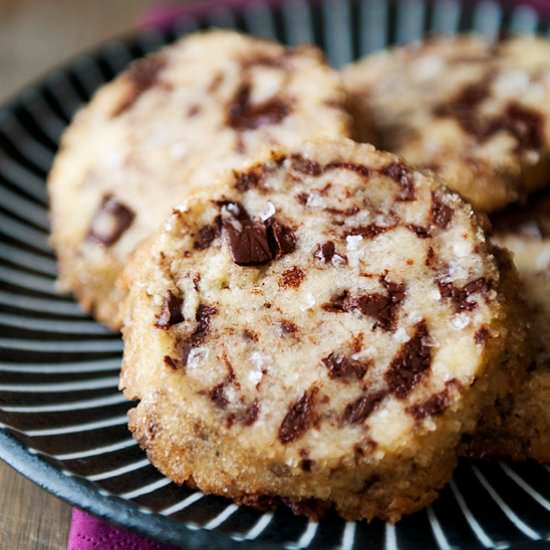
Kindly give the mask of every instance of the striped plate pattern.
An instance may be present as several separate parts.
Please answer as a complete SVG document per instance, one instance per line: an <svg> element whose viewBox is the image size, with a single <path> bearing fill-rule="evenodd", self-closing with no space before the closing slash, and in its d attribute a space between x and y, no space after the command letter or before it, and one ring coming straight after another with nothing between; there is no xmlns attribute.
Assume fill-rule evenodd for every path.
<svg viewBox="0 0 550 550"><path fill-rule="evenodd" d="M319 524L295 517L286 509L263 513L186 488L177 487L155 470L130 436L125 424L128 405L116 388L122 348L119 335L111 333L84 314L70 296L61 294L55 287L56 262L48 241L48 203L45 180L61 134L78 107L133 59L158 48L191 31L212 26L234 28L290 44L314 42L323 48L334 67L390 44L411 42L429 32L450 33L474 29L494 38L503 33L548 33L548 27L529 6L506 10L493 1L474 2L405 0L328 0L317 2L290 0L286 2L256 3L243 8L231 2L192 12L163 31L144 31L130 38L115 40L55 71L24 92L0 112L0 457L53 493L110 520L177 544L185 542L186 548L229 548L246 546L256 548L426 549L526 547L525 543L547 545L550 538L550 468L532 464L462 464L436 504L394 526L380 522L354 524L331 516Z"/></svg>

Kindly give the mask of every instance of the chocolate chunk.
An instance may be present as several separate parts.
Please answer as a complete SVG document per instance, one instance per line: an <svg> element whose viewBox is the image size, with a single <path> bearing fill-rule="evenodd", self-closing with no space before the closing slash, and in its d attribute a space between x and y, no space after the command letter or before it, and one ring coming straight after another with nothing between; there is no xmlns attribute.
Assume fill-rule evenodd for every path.
<svg viewBox="0 0 550 550"><path fill-rule="evenodd" d="M376 320L374 328L379 327L387 331L394 331L396 325L398 309L400 305L405 298L406 292L406 286L402 283L398 284L387 280L383 275L379 280L386 289L387 294L375 293L367 293L355 296L351 296L349 291L344 291L337 294L332 297L330 302L321 306L325 311L336 312L344 312L359 309L364 315L368 315Z"/></svg>
<svg viewBox="0 0 550 550"><path fill-rule="evenodd" d="M344 411L342 420L346 423L353 424L363 423L372 413L388 394L387 390L381 390L374 392L365 394L347 405Z"/></svg>
<svg viewBox="0 0 550 550"><path fill-rule="evenodd" d="M318 244L315 249L313 254L315 258L325 263L329 263L333 257L335 253L335 247L334 242L328 241L322 244Z"/></svg>
<svg viewBox="0 0 550 550"><path fill-rule="evenodd" d="M279 428L278 437L282 444L286 444L295 441L301 437L313 426L317 419L317 415L314 410L315 404L315 398L318 392L318 387L312 387L305 392L300 399L293 403L283 420Z"/></svg>
<svg viewBox="0 0 550 550"><path fill-rule="evenodd" d="M154 85L157 81L160 73L166 65L166 58L158 54L133 62L130 66L125 76L131 82L131 89L128 93L127 97L119 104L112 114L113 117L118 116L131 107L143 93Z"/></svg>
<svg viewBox="0 0 550 550"><path fill-rule="evenodd" d="M303 270L296 266L293 266L282 273L278 281L279 287L284 288L298 288L301 284L305 277L305 274Z"/></svg>
<svg viewBox="0 0 550 550"><path fill-rule="evenodd" d="M449 206L442 202L440 198L436 192L432 192L432 203L430 212L432 223L437 226L443 229L446 229L450 222L454 213L453 209Z"/></svg>
<svg viewBox="0 0 550 550"><path fill-rule="evenodd" d="M455 119L462 127L467 132L479 138L484 138L486 131L481 122L481 118L477 111L480 103L484 101L489 95L491 79L490 75L485 75L481 81L468 85L461 91L450 101L435 108L433 112L435 116L442 117L450 117Z"/></svg>
<svg viewBox="0 0 550 550"><path fill-rule="evenodd" d="M180 354L183 366L186 366L189 354L193 348L200 346L209 331L211 317L217 313L217 308L203 304L199 304L195 317L197 324L193 333L184 339L177 341L177 346L180 350Z"/></svg>
<svg viewBox="0 0 550 550"><path fill-rule="evenodd" d="M455 312L470 311L477 307L477 302L467 300L469 296L476 293L484 293L489 290L490 286L486 279L482 277L469 282L461 288L456 286L452 283L438 281L438 287L442 298L451 300L454 306Z"/></svg>
<svg viewBox="0 0 550 550"><path fill-rule="evenodd" d="M242 334L245 339L256 342L258 341L258 335L254 332L248 329L244 329Z"/></svg>
<svg viewBox="0 0 550 550"><path fill-rule="evenodd" d="M359 212L361 210L357 207L341 208L328 207L323 210L329 213L334 215L338 215L346 217L350 217L353 216Z"/></svg>
<svg viewBox="0 0 550 550"><path fill-rule="evenodd" d="M295 198L301 205L306 205L310 196L308 193L302 192L300 193L298 193Z"/></svg>
<svg viewBox="0 0 550 550"><path fill-rule="evenodd" d="M259 414L260 406L258 402L254 401L253 403L243 410L237 416L237 421L241 424L245 426L250 426L255 423L257 419Z"/></svg>
<svg viewBox="0 0 550 550"><path fill-rule="evenodd" d="M218 217L214 222L214 223L206 225L200 228L194 242L194 248L199 250L203 250L208 248L214 240L220 236L220 231L221 219Z"/></svg>
<svg viewBox="0 0 550 550"><path fill-rule="evenodd" d="M290 158L291 164L291 168L295 171L303 174L317 177L322 174L323 170L320 164L316 161L311 160L306 158L301 155L297 154L293 154Z"/></svg>
<svg viewBox="0 0 550 550"><path fill-rule="evenodd" d="M333 295L328 303L326 303L321 306L324 311L335 313L339 313L349 311L351 304L351 299L350 294L348 290L343 290Z"/></svg>
<svg viewBox="0 0 550 550"><path fill-rule="evenodd" d="M311 472L313 467L315 463L315 461L311 459L302 459L300 462L300 468L305 472Z"/></svg>
<svg viewBox="0 0 550 550"><path fill-rule="evenodd" d="M298 330L298 328L296 324L292 322L287 320L283 320L280 324L281 329L284 334L295 334Z"/></svg>
<svg viewBox="0 0 550 550"><path fill-rule="evenodd" d="M275 96L256 105L251 105L251 87L250 83L243 83L236 91L234 96L228 107L228 112L226 121L229 126L239 131L252 130L256 129L262 126L276 124L280 122L290 114L290 107L288 102Z"/></svg>
<svg viewBox="0 0 550 550"><path fill-rule="evenodd" d="M505 131L512 135L516 140L516 151L529 150L536 150L541 149L545 141L544 134L544 124L541 115L536 111L512 101L507 107L503 114L495 118L491 119L486 130L487 137L488 137L500 131Z"/></svg>
<svg viewBox="0 0 550 550"><path fill-rule="evenodd" d="M417 225L413 224L408 224L407 223L406 228L413 232L418 236L416 237L423 239L430 238L431 236L429 229L422 226Z"/></svg>
<svg viewBox="0 0 550 550"><path fill-rule="evenodd" d="M429 416L439 416L444 412L448 405L448 390L446 389L434 395L425 401L418 403L407 408L407 412L413 416L417 420L421 420Z"/></svg>
<svg viewBox="0 0 550 550"><path fill-rule="evenodd" d="M231 216L224 219L222 225L228 236L233 258L237 265L246 266L256 266L266 264L272 260L276 260L286 254L294 251L296 244L295 235L289 228L279 223L275 218L271 217L265 221L255 221L251 219L243 206L239 203L227 201L218 202Z"/></svg>
<svg viewBox="0 0 550 550"><path fill-rule="evenodd" d="M211 317L217 313L217 308L203 304L199 304L196 314L196 320L198 325L193 334L197 337L204 338L209 330L210 322Z"/></svg>
<svg viewBox="0 0 550 550"><path fill-rule="evenodd" d="M394 331L396 325L398 309L405 297L405 286L403 283L399 284L387 281L382 277L382 282L387 290L387 295L377 294L379 293L365 294L354 298L354 306L358 308L363 314L373 317L376 321L374 328L379 327L386 331Z"/></svg>
<svg viewBox="0 0 550 550"><path fill-rule="evenodd" d="M267 223L269 245L272 251L273 259L277 260L284 255L294 252L296 245L296 236L290 228L280 223L272 217L267 220Z"/></svg>
<svg viewBox="0 0 550 550"><path fill-rule="evenodd" d="M225 392L226 382L224 381L217 385L209 391L208 395L209 397L217 407L222 409L226 408L229 402L225 396Z"/></svg>
<svg viewBox="0 0 550 550"><path fill-rule="evenodd" d="M446 382L444 390L433 395L422 402L414 404L406 409L417 421L419 421L429 416L439 416L445 412L449 404L449 389L452 387L460 387L461 385L455 378Z"/></svg>
<svg viewBox="0 0 550 550"><path fill-rule="evenodd" d="M344 233L344 237L351 236L360 235L365 238L372 239L383 233L393 229L396 227L396 224L392 224L391 226L382 226L372 223L367 225L354 227L348 230Z"/></svg>
<svg viewBox="0 0 550 550"><path fill-rule="evenodd" d="M516 151L532 149L540 149L544 143L543 120L538 112L516 102L511 102L500 115L485 117L480 116L478 109L480 103L489 96L489 89L492 75L487 75L483 81L469 86L462 91L457 97L448 104L439 106L433 111L436 116L455 118L464 130L474 136L479 141L484 141L490 138L496 133L502 131L509 133L516 139Z"/></svg>
<svg viewBox="0 0 550 550"><path fill-rule="evenodd" d="M380 326L385 330L390 330L394 321L393 306L390 297L376 293L366 294L354 298L354 306L358 309L365 315L372 317L377 320L375 326Z"/></svg>
<svg viewBox="0 0 550 550"><path fill-rule="evenodd" d="M163 356L163 361L165 365L174 370L176 370L179 366L178 361L175 359L167 355Z"/></svg>
<svg viewBox="0 0 550 550"><path fill-rule="evenodd" d="M176 324L181 323L184 319L181 309L183 304L183 298L169 291L163 302L161 312L157 319L155 326L161 329L167 329Z"/></svg>
<svg viewBox="0 0 550 550"><path fill-rule="evenodd" d="M410 170L406 165L400 162L392 162L380 170L381 173L386 176L395 180L400 186L401 190L398 199L402 201L411 201L415 199L415 190L412 172Z"/></svg>
<svg viewBox="0 0 550 550"><path fill-rule="evenodd" d="M234 223L230 220L223 223L224 229L228 235L234 262L238 265L243 266L256 266L268 263L273 259L272 252L269 245L266 225L260 222L246 221Z"/></svg>
<svg viewBox="0 0 550 550"><path fill-rule="evenodd" d="M122 235L132 224L136 214L128 207L119 201L111 194L104 195L100 204L93 217L90 228L87 236L87 240L95 241L105 246L110 246L119 240Z"/></svg>
<svg viewBox="0 0 550 550"><path fill-rule="evenodd" d="M385 379L388 385L389 390L399 399L404 399L418 383L430 368L432 359L427 326L425 321L420 321L415 327L415 332L413 337L407 342L402 345L398 353L392 360L388 369L385 374Z"/></svg>
<svg viewBox="0 0 550 550"><path fill-rule="evenodd" d="M325 172L331 170L341 169L350 171L354 172L360 176L366 178L368 178L370 174L370 169L366 166L361 164L349 162L337 161L333 161L325 164L323 171Z"/></svg>
<svg viewBox="0 0 550 550"><path fill-rule="evenodd" d="M235 185L236 189L241 192L245 192L260 187L263 181L264 176L263 171L260 167L255 167L252 169L244 172L238 171L234 171Z"/></svg>
<svg viewBox="0 0 550 550"><path fill-rule="evenodd" d="M476 331L474 335L474 337L475 343L479 344L483 344L487 341L490 336L490 332L487 327L482 327Z"/></svg>
<svg viewBox="0 0 550 550"><path fill-rule="evenodd" d="M371 361L360 361L349 358L341 354L333 352L321 360L328 370L329 376L332 379L347 379L354 377L358 380L362 379L371 365Z"/></svg>

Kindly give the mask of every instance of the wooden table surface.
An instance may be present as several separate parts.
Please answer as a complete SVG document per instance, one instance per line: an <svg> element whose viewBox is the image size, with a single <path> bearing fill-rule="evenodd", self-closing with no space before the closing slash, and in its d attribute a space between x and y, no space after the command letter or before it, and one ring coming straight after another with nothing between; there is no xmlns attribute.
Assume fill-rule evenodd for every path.
<svg viewBox="0 0 550 550"><path fill-rule="evenodd" d="M152 5L161 3L150 0L111 0L107 3L94 0L0 0L0 103L28 83L59 63L109 37L131 29L144 11ZM69 505L44 492L0 462L0 550L60 550L66 548L71 509Z"/></svg>

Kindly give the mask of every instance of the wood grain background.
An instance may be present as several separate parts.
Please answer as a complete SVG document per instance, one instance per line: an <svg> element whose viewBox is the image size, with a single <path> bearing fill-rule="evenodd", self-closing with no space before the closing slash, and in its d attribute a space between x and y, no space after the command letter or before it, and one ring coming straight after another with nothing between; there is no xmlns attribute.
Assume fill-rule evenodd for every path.
<svg viewBox="0 0 550 550"><path fill-rule="evenodd" d="M25 85L75 54L103 40L132 28L147 8L160 3L152 0L110 0L104 3L93 0L0 0L0 102L4 101ZM0 462L0 550L65 550L70 520L70 506L44 492ZM165 5L171 2L161 2Z"/></svg>

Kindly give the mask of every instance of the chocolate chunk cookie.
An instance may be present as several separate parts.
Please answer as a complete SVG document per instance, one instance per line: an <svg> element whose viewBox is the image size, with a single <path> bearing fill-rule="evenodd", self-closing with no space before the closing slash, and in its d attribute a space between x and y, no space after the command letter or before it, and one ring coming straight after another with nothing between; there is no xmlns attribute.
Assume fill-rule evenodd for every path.
<svg viewBox="0 0 550 550"><path fill-rule="evenodd" d="M550 238L550 194L546 192L542 195L535 195L526 205L511 208L494 218L495 241L511 250L521 279L522 293L528 302L530 325L530 335L535 353L534 361L529 365L527 380L513 396L498 401L496 409L486 412L475 438L467 440L465 452L470 456L483 457L493 456L511 458L519 460L531 458L541 462L550 462Z"/></svg>
<svg viewBox="0 0 550 550"><path fill-rule="evenodd" d="M453 473L461 433L473 431L480 410L507 389L502 373L520 369L525 336L521 320L511 318L514 296L504 288L495 257L470 206L433 179L406 166L397 157L348 140L315 142L287 150L279 149L255 163L224 176L215 195L196 195L177 208L131 268L134 277L124 316L125 351L121 384L127 398L141 401L130 413L130 428L156 467L176 482L192 481L202 490L249 502L281 499L306 514L305 501L334 507L348 520L379 517L393 521L430 503Z"/></svg>
<svg viewBox="0 0 550 550"><path fill-rule="evenodd" d="M473 36L434 39L370 56L344 69L343 76L357 124L356 131L358 138L399 154L414 165L436 171L451 187L480 210L493 211L515 201L547 183L547 174L550 167L550 41L525 36L494 44Z"/></svg>
<svg viewBox="0 0 550 550"><path fill-rule="evenodd" d="M174 205L198 188L213 186L218 175L224 170L237 167L266 146L300 144L304 138L324 134L331 136L347 135L347 116L342 108L343 94L338 76L328 68L318 50L308 47L293 49L230 32L217 31L193 35L134 64L112 83L104 86L77 116L63 137L60 150L48 181L52 207L52 239L59 258L61 287L74 292L85 309L95 313L99 320L113 327L118 327L118 306L124 296L124 286L115 284L122 269L139 243L158 227ZM205 232L201 238L206 242L210 236Z"/></svg>

